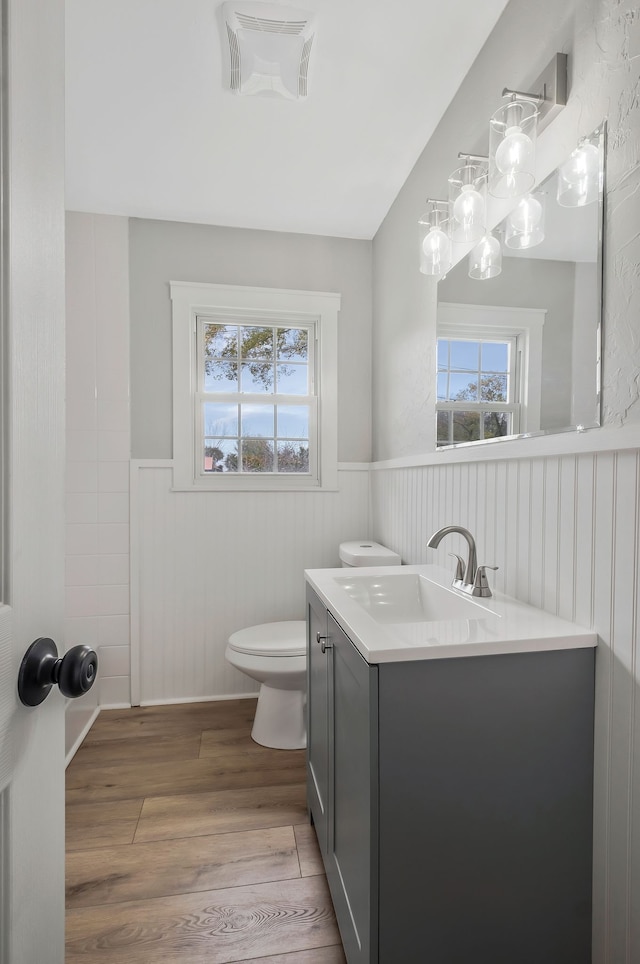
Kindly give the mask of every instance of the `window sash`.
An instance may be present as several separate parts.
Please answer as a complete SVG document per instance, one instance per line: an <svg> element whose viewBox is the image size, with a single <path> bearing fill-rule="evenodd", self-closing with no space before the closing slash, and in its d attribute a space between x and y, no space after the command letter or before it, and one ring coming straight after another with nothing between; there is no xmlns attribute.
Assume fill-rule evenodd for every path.
<svg viewBox="0 0 640 964"><path fill-rule="evenodd" d="M460 412L477 413L479 417L479 434L478 439L468 440L471 442L481 440L499 438L507 436L484 436L484 422L483 415L494 412L507 414L511 416L511 427L509 435L519 434L520 429L521 405L517 403L483 402L438 402L436 406L436 425L438 414L442 412L451 413ZM439 439L436 432L436 447L465 444L461 441L453 438L455 427L454 421L449 419L449 435L447 440Z"/></svg>
<svg viewBox="0 0 640 964"><path fill-rule="evenodd" d="M319 434L316 362L316 345L317 341L316 322L283 317L276 319L259 313L248 315L218 312L203 312L196 315L196 385L193 393L195 438L194 443L194 465L195 479L209 479L213 473L205 471L204 456L205 439L212 437L205 434L204 413L206 403L261 406L275 409L279 406L305 406L309 414L308 438L309 472L293 472L277 471L277 466L273 471L257 472L244 471L240 464L235 472L219 473L226 478L262 478L285 479L295 485L297 479L306 484L319 478ZM307 366L308 394L293 394L273 392L248 393L240 391L240 380L235 391L214 392L204 391L206 362L211 360L205 350L205 326L211 324L238 327L270 328L274 333L279 329L299 329L307 332L307 361L288 362L283 358L266 359L264 363L274 366L274 388L276 387L275 372L279 364L303 365ZM229 440L237 438L239 447L242 440L252 439L256 436L243 435L240 421L237 435L228 436ZM274 429L274 435L263 437L268 441L273 441L275 447L278 441L296 441L277 436ZM251 361L260 364L262 359L242 359L238 345L238 355L231 362Z"/></svg>
<svg viewBox="0 0 640 964"><path fill-rule="evenodd" d="M505 401L497 403L502 406L516 404L520 401L519 397L520 391L518 372L519 349L517 336L506 334L494 337L484 337L471 331L464 332L460 330L454 334L441 332L438 336L437 341L477 344L481 346L485 344L504 344L508 346L508 367L506 371L495 372L480 367L480 362L477 370L463 372L451 366L449 357L449 365L445 369L437 365L436 377L446 374L447 376L465 374L471 383L476 375L478 388L483 376L492 375L505 376L507 383L507 397ZM485 407L490 403L480 400L476 402L470 400L464 404L471 406L479 404ZM444 400L438 399L437 404L450 404L454 401L449 399Z"/></svg>
<svg viewBox="0 0 640 964"><path fill-rule="evenodd" d="M268 477L294 479L298 478L308 482L318 476L318 396L261 395L234 393L216 394L198 393L194 396L195 404L194 421L196 429L195 468L197 478L208 478L213 474L204 470L203 457L205 439L222 436L205 435L204 412L206 402L225 404L262 406L271 408L278 405L290 407L296 405L307 407L309 414L309 472L291 472L278 471L264 472L247 472L240 469L234 472L220 473L227 478L248 477ZM237 435L223 436L229 440L254 439L261 436L243 435L239 423ZM298 441L291 438L275 435L264 437L266 441Z"/></svg>

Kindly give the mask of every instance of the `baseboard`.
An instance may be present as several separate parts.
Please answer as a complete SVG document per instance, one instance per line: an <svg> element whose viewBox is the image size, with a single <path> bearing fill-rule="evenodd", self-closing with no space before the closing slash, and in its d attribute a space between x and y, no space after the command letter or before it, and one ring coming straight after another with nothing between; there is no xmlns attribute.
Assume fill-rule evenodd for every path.
<svg viewBox="0 0 640 964"><path fill-rule="evenodd" d="M87 722L82 729L66 756L65 761L65 768L68 766L80 747L91 727L101 711L102 707L96 707Z"/></svg>
<svg viewBox="0 0 640 964"><path fill-rule="evenodd" d="M228 695L202 696L156 700L141 701L140 706L157 706L179 704L203 702L223 701L245 699L257 699L259 693L254 692L250 693L244 693Z"/></svg>

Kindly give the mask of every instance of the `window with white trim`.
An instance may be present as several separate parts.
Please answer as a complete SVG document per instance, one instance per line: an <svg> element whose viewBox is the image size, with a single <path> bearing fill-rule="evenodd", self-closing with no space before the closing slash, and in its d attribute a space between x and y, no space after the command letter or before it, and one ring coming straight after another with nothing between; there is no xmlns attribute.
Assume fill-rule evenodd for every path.
<svg viewBox="0 0 640 964"><path fill-rule="evenodd" d="M440 303L438 309L437 366L437 420L436 443L438 447L538 431L540 427L542 339L545 309L513 308L464 304Z"/></svg>
<svg viewBox="0 0 640 964"><path fill-rule="evenodd" d="M337 315L341 298L337 294L217 285L196 285L174 281L171 285L174 343L174 483L177 488L239 489L324 489L337 487Z"/></svg>

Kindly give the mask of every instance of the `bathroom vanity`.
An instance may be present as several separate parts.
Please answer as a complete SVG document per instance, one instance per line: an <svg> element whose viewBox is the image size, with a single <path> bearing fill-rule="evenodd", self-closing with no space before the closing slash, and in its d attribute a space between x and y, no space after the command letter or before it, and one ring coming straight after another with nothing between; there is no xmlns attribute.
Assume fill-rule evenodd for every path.
<svg viewBox="0 0 640 964"><path fill-rule="evenodd" d="M587 964L591 959L591 896L594 660L595 634L502 596L472 602L449 588L451 574L433 565L394 569L307 571L308 665L308 804L323 858L348 964Z"/></svg>

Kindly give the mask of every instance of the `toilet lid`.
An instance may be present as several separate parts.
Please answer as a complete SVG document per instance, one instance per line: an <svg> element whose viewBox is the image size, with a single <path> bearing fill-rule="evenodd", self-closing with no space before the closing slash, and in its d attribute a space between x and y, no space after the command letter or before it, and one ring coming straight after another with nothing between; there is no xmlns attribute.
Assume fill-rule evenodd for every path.
<svg viewBox="0 0 640 964"><path fill-rule="evenodd" d="M248 655L271 656L300 656L306 654L306 624L304 620L278 622L256 625L237 631L229 637L228 644L231 649Z"/></svg>

